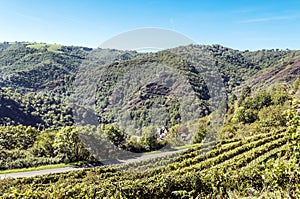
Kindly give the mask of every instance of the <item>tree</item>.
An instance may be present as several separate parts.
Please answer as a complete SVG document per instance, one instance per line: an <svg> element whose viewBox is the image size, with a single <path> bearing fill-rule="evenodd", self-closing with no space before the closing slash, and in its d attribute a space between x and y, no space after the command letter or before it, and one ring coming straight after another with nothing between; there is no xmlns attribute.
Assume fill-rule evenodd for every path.
<svg viewBox="0 0 300 199"><path fill-rule="evenodd" d="M274 127L285 126L286 122L286 118L282 115L282 111L286 108L280 105L275 106L273 105L274 106L265 107L260 110L258 114L259 120L261 124L265 127Z"/></svg>
<svg viewBox="0 0 300 199"><path fill-rule="evenodd" d="M239 98L238 105L240 106L243 102L244 100L250 96L251 92L251 88L249 86L245 86L247 87L243 88L240 99Z"/></svg>
<svg viewBox="0 0 300 199"><path fill-rule="evenodd" d="M57 132L57 131L48 132L44 131L38 135L36 141L31 149L32 152L35 156L40 157L53 157L55 156L54 152L54 148L53 144L55 136Z"/></svg>
<svg viewBox="0 0 300 199"><path fill-rule="evenodd" d="M17 125L19 126L0 126L0 150L1 148L9 150L16 149L22 149L26 150L31 147L34 143L36 139L36 137L39 133L39 131L34 128L30 126L27 127L22 125Z"/></svg>
<svg viewBox="0 0 300 199"><path fill-rule="evenodd" d="M62 158L62 161L67 162L75 162L85 160L90 160L91 156L89 152L85 147L81 141L78 135L78 133L80 129L81 128L72 126L74 127L67 126L69 127L64 127L58 131L58 132L55 137L54 142L55 153L58 157Z"/></svg>
<svg viewBox="0 0 300 199"><path fill-rule="evenodd" d="M272 103L275 105L282 105L287 101L289 97L287 92L281 91L277 90L279 91L274 91L272 94L271 99L272 97Z"/></svg>
<svg viewBox="0 0 300 199"><path fill-rule="evenodd" d="M158 149L160 146L159 142L158 141L158 135L155 128L153 127L152 127L145 129L143 132L143 134L140 140L142 145L145 149L146 151L150 151Z"/></svg>
<svg viewBox="0 0 300 199"><path fill-rule="evenodd" d="M126 138L126 134L117 127L111 124L109 124L104 126L104 133L108 140L110 140L116 147L121 148L125 143Z"/></svg>
<svg viewBox="0 0 300 199"><path fill-rule="evenodd" d="M261 90L263 91L259 91L255 96L254 98L253 96L253 106L252 108L259 110L264 107L269 106L272 104L271 96L270 93L265 90Z"/></svg>

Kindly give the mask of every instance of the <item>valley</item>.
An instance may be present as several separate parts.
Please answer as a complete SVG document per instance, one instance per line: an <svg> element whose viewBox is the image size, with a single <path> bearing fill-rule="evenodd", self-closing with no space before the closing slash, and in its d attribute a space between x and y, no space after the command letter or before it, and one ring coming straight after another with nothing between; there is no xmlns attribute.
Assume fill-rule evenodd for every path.
<svg viewBox="0 0 300 199"><path fill-rule="evenodd" d="M141 198L231 198L252 197L279 198L298 198L300 194L299 161L299 135L300 50L273 50L241 51L218 45L188 45L160 51L142 53L138 52L53 44L22 42L0 42L0 171L51 165L85 162L102 165L90 168L72 169L66 166L65 172L47 173L41 176L35 175L17 178L4 178L0 180L0 198L132 198L137 196ZM104 162L124 160L122 164L108 165ZM152 153L158 150L162 153Z"/></svg>

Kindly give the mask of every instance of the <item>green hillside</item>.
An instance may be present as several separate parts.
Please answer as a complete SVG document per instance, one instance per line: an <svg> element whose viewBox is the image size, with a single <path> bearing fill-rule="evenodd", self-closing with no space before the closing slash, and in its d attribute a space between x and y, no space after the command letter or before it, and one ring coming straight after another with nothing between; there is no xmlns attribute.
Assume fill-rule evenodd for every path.
<svg viewBox="0 0 300 199"><path fill-rule="evenodd" d="M43 89L51 90L58 86L62 86L67 83L71 76L76 72L78 67L91 49L87 48L70 46L71 47L56 45L52 45L34 44L17 42L15 43L5 43L1 44L0 58L1 78L2 79L1 84L6 87L11 87L21 89L27 91L35 91Z"/></svg>
<svg viewBox="0 0 300 199"><path fill-rule="evenodd" d="M6 113L1 118L2 124L20 124L36 126L43 124L45 128L58 127L59 125L51 126L51 123L60 123L61 115L50 116L51 122L43 120L42 115L54 115L50 103L45 103L40 99L43 112L36 108L35 100L26 106L26 100L16 96L25 94L29 98L39 92L45 98L51 98L45 101L57 101L52 98L59 99L60 106L75 99L65 97L70 95L75 88L78 98L88 100L82 105L90 104L89 100L95 96L97 103L97 112L103 122L109 122L105 115L111 115L111 113L101 114L108 105L104 99L108 97L115 85L117 78L122 77L126 71L151 63L153 69L155 65L165 65L173 70L172 73L179 73L178 77L188 80L195 94L199 99L199 109L197 115L201 117L208 114L214 109L209 101L213 97L224 98L225 94L233 91L238 87L243 87L243 83L247 80L250 86L259 88L262 82L270 84L278 82L290 82L299 76L297 71L299 52L287 50L238 51L218 45L209 46L197 45L185 46L161 52L148 54L139 54L135 52L99 49L92 49L83 47L65 46L54 44L43 44L18 42L14 43L1 43L0 48L0 86L13 91L14 95L5 94L7 99L2 106ZM180 119L178 112L178 103L171 94L167 87L156 83L132 98L132 103L143 95L147 95L136 105L132 114L133 120L139 125L147 125L147 110L141 107L158 105L158 102L167 107L168 118L165 125L171 126L177 123ZM116 78L109 85L105 78ZM152 98L156 92L164 93L159 97ZM72 120L68 119L64 125L69 125ZM55 112L65 112L57 107ZM20 107L32 106L27 110ZM94 81L93 86L89 83L81 83ZM228 91L221 91L224 87ZM10 114L11 111L19 114L14 114ZM151 78L145 80L152 82ZM95 94L96 90L102 91ZM154 88L156 85L160 91ZM128 90L134 94L134 90ZM32 115L38 115L39 119ZM135 118L141 118L142 122ZM3 88L2 94L6 92ZM107 70L103 71L104 66Z"/></svg>
<svg viewBox="0 0 300 199"><path fill-rule="evenodd" d="M88 66L82 66L83 61L90 59L89 55L92 50L91 48L68 46L64 46L53 44L42 44L18 42L14 43L0 43L0 77L1 93L0 124L5 125L16 125L20 124L38 127L42 129L49 128L57 128L73 124L72 111L67 99L73 89L73 83L79 70L83 68L87 71ZM129 53L115 50L98 50L94 50L93 55L97 54L97 66L91 66L88 71L93 72L95 67L99 67L117 60L127 59L131 58ZM132 52L132 56L136 56L136 52Z"/></svg>
<svg viewBox="0 0 300 199"><path fill-rule="evenodd" d="M300 75L299 71L300 51L281 50L240 51L217 45L195 45L183 46L154 53L141 53L108 49L93 49L81 47L50 44L17 42L11 43L0 43L0 170L4 170L83 161L94 162L110 159L125 158L126 151L139 152L134 155L159 149L170 150L188 143L198 144L188 149L176 154L140 162L92 168L72 172L27 178L0 180L0 198L215 198L300 198L299 158L300 150L299 139ZM186 135L192 125L197 127ZM138 134L133 133L133 129L138 129Z"/></svg>
<svg viewBox="0 0 300 199"><path fill-rule="evenodd" d="M43 197L50 198L74 198L83 196L101 198L131 198L137 196L144 198L236 198L244 197L290 198L297 198L300 193L300 180L298 163L299 159L299 139L297 135L300 120L295 108L300 105L294 95L299 92L299 81L296 81L287 92L281 87L275 89L265 90L253 95L248 92L237 99L232 101L227 114L227 119L223 128L219 133L219 140L211 142L205 142L182 153L135 163L131 163L123 165L107 166L60 174L55 174L39 177L40 176L24 179L7 179L0 181L0 192L3 198ZM249 121L249 112L240 112L242 107L247 107L254 117ZM58 135L65 131L70 131L64 128Z"/></svg>
<svg viewBox="0 0 300 199"><path fill-rule="evenodd" d="M115 123L123 128L131 128L141 129L146 126L153 125L170 127L187 121L183 119L187 114L192 113L190 120L206 116L213 112L228 95L234 92L235 93L248 84L248 81L254 81L262 72L266 73L276 67L284 68L295 60L299 60L298 51L282 50L263 50L254 52L233 50L219 45L208 46L198 45L189 45L154 53L138 58L115 63L108 66L106 70L102 71L100 80L97 89L96 102L97 114L101 123ZM192 101L188 101L181 96L182 101L178 101L172 90L176 89L180 83L175 84L177 79L182 84L186 80L191 87L190 91L184 90L186 96L192 92L197 99ZM151 120L151 112L153 108L161 105L166 108L165 113L160 113L161 117L154 118L162 123ZM285 76L287 77L289 72L294 78L286 78L284 81L279 81L272 82L284 82L289 83L295 80L299 75L292 70L287 70ZM259 88L258 82L255 88L253 84L253 92ZM185 115L181 115L180 111L185 113ZM144 74L138 74L141 70ZM185 85L183 87L187 88L189 86Z"/></svg>

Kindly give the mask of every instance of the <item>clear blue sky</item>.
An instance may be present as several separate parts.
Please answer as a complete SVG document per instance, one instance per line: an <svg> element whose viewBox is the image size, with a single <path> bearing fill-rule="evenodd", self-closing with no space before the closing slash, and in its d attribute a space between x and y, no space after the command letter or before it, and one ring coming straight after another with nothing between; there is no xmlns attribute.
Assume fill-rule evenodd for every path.
<svg viewBox="0 0 300 199"><path fill-rule="evenodd" d="M144 1L140 0L107 1L97 0L0 0L0 41L31 41L96 47L108 39L120 33L134 29L146 27L158 27L177 31L189 37L200 44L218 44L237 49L246 49L281 48L300 49L300 0L235 0L210 0L183 0L179 1L153 0Z"/></svg>

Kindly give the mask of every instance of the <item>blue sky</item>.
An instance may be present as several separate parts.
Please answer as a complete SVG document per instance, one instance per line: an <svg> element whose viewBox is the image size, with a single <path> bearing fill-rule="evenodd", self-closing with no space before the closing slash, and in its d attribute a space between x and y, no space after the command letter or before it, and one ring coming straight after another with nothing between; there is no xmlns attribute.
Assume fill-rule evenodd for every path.
<svg viewBox="0 0 300 199"><path fill-rule="evenodd" d="M276 48L285 49L300 49L300 0L284 0L280 1L272 0L240 0L236 1L230 0L206 1L180 0L182 1L151 0L147 1L137 0L110 1L92 0L0 0L0 41L30 41L96 47L103 42L120 33L139 28L150 27L166 28L184 34L200 44L220 44L229 47L242 50L247 49L251 50Z"/></svg>

